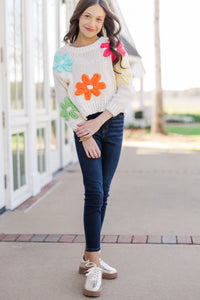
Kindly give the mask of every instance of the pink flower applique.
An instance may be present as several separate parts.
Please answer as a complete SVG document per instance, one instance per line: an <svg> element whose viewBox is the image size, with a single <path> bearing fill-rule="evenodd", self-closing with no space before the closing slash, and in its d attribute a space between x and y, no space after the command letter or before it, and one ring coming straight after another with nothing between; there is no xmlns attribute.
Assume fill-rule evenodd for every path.
<svg viewBox="0 0 200 300"><path fill-rule="evenodd" d="M116 58L116 56L111 52L110 47L110 39L109 42L105 43L103 43L101 44L101 48L106 48L103 54L105 56L103 57L107 57L111 55L112 61L113 62ZM121 42L117 48L117 51L121 53L123 57L124 55L125 57L126 52L123 47L123 43Z"/></svg>
<svg viewBox="0 0 200 300"><path fill-rule="evenodd" d="M121 53L123 57L124 55L125 57L126 52L123 46L124 46L122 42L121 42L117 48L117 51Z"/></svg>
<svg viewBox="0 0 200 300"><path fill-rule="evenodd" d="M103 54L104 57L107 57L111 55L112 61L113 62L115 60L116 56L111 52L110 47L110 41L106 43L102 43L101 46L101 48L106 48Z"/></svg>

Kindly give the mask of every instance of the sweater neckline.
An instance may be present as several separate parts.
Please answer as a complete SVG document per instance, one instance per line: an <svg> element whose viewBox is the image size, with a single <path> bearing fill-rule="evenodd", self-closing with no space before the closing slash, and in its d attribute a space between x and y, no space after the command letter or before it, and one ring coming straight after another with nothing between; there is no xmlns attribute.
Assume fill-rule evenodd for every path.
<svg viewBox="0 0 200 300"><path fill-rule="evenodd" d="M95 49L102 41L102 40L106 37L102 36L100 37L99 37L96 41L91 44L84 46L79 47L71 46L71 44L66 44L65 46L67 49L73 51L71 52L76 52L80 53L89 51L90 50Z"/></svg>

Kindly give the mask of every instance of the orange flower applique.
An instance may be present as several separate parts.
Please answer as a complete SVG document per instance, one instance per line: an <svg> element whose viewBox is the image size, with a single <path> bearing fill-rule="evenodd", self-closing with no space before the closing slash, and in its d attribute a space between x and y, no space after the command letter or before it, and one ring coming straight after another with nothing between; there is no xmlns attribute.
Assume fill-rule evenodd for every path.
<svg viewBox="0 0 200 300"><path fill-rule="evenodd" d="M75 86L78 89L75 91L75 95L78 96L84 94L85 100L87 100L87 101L91 99L93 93L95 96L99 96L101 94L100 89L104 89L106 88L106 84L103 82L99 82L101 78L101 75L97 73L96 72L90 80L89 76L87 74L83 74L81 77L81 78L83 82L77 82Z"/></svg>

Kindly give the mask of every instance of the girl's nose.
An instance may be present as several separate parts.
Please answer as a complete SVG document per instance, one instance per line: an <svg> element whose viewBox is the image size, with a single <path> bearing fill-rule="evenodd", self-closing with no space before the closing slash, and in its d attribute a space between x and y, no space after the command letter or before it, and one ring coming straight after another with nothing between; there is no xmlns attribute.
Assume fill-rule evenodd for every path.
<svg viewBox="0 0 200 300"><path fill-rule="evenodd" d="M90 28L94 29L95 27L95 20L93 19L91 19L89 25L90 23Z"/></svg>

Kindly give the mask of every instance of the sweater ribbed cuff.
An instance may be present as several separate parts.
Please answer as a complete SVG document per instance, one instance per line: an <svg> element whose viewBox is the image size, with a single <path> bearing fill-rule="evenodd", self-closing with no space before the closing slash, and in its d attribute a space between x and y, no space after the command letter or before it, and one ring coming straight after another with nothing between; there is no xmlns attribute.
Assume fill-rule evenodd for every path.
<svg viewBox="0 0 200 300"><path fill-rule="evenodd" d="M125 112L121 109L123 108L120 108L118 104L114 103L112 103L112 102L108 104L106 108L107 110L111 112L113 116L115 116L122 112Z"/></svg>

